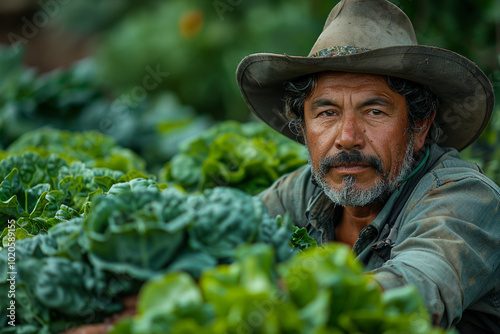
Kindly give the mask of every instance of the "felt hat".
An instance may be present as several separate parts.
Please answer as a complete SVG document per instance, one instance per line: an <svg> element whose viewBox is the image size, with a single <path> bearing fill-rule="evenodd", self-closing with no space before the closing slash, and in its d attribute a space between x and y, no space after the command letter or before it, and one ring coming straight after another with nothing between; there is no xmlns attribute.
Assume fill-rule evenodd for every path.
<svg viewBox="0 0 500 334"><path fill-rule="evenodd" d="M263 53L253 54L244 58L238 66L236 75L238 84L245 100L253 113L276 130L295 140L301 141L289 128L283 101L284 91L283 83L303 75L327 71L341 71L385 75L403 78L427 86L439 97L441 104L436 116L437 121L444 133L439 142L440 146L449 146L460 150L471 144L485 128L491 116L494 105L494 97L492 85L486 75L470 60L452 51L430 46L418 45L413 27L408 17L395 5L385 0L342 0L333 8L328 17L323 30L307 57Z"/></svg>

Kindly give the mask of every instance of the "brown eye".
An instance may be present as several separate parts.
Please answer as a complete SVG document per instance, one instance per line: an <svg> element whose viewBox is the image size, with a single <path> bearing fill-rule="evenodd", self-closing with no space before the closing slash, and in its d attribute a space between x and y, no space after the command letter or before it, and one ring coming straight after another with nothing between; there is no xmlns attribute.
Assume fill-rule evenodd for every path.
<svg viewBox="0 0 500 334"><path fill-rule="evenodd" d="M337 114L334 111L328 110L323 112L319 115L329 117L334 116Z"/></svg>
<svg viewBox="0 0 500 334"><path fill-rule="evenodd" d="M375 116L378 116L384 114L382 111L376 109L373 109L369 110L369 113Z"/></svg>

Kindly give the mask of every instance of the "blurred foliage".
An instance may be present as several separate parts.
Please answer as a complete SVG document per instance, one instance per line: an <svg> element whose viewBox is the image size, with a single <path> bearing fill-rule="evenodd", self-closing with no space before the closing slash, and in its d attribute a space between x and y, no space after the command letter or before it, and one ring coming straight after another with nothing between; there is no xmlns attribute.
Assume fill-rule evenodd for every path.
<svg viewBox="0 0 500 334"><path fill-rule="evenodd" d="M432 1L393 0L408 16L413 24L420 44L437 46L457 52L476 62L488 75L493 75L493 71L499 70L498 57L500 48L497 30L500 23L500 2L496 0L454 0ZM495 79L500 81L500 76Z"/></svg>
<svg viewBox="0 0 500 334"><path fill-rule="evenodd" d="M332 244L322 248L315 247L276 266L271 248L263 244L239 247L235 262L206 270L197 282L184 273L174 272L154 278L144 285L140 292L136 316L119 321L110 334L170 333L174 334L197 333L205 334L266 333L300 334L305 333L330 333L334 334L361 333L377 333L384 334L403 333L414 334L421 333L432 334L457 333L452 329L447 331L432 326L426 307L414 286L406 286L382 292L370 276L362 274L362 268L354 259L347 245Z"/></svg>
<svg viewBox="0 0 500 334"><path fill-rule="evenodd" d="M142 173L146 173L146 163L141 157L129 149L118 146L115 141L110 137L97 132L92 131L80 133L61 130L49 129L37 129L26 133L12 143L5 152L7 156L20 155L25 152L30 152L38 154L42 157L46 157L55 154L70 164L76 161L84 163L89 168L105 168L126 173L130 170L136 170Z"/></svg>
<svg viewBox="0 0 500 334"><path fill-rule="evenodd" d="M393 0L393 2L406 12L413 24L420 44L436 46L454 51L474 61L485 73L493 84L497 103L491 121L478 140L461 153L463 158L477 163L491 179L500 185L500 102L500 34L500 0L454 0L432 1Z"/></svg>
<svg viewBox="0 0 500 334"><path fill-rule="evenodd" d="M60 18L64 24L71 25L72 30L85 34L93 34L110 28L122 20L124 16L128 15L134 11L157 1L158 0L144 0L140 1L134 0L109 0L105 1L93 0L87 0L85 1L72 1L69 6L66 4L60 8L63 12ZM51 2L48 0L43 0L38 2L43 8L43 4Z"/></svg>
<svg viewBox="0 0 500 334"><path fill-rule="evenodd" d="M214 1L178 0L174 1L148 1L140 8L131 12L110 28L93 30L102 38L96 54L101 80L127 93L142 83L150 68L170 73L158 86L147 93L154 94L166 89L175 91L183 103L192 104L199 113L209 113L220 119L227 118L246 120L249 114L236 86L234 74L239 61L248 54L262 51L295 54L307 54L307 45L311 45L312 38L320 32L323 23L315 19L314 8L306 2L297 0L263 1ZM62 8L60 19L81 32L89 31L96 21L101 21L107 14L96 12L92 6L84 6L72 2ZM79 19L73 13L79 12ZM88 3L99 3L95 0Z"/></svg>
<svg viewBox="0 0 500 334"><path fill-rule="evenodd" d="M1 146L5 147L18 137L34 128L50 124L54 127L70 129L84 129L85 125L80 116L86 113L86 109L101 105L104 98L104 92L94 85L92 68L90 62L81 62L68 71L60 69L44 75L38 75L35 69L27 68L22 64L23 54L17 52L12 48L3 48L0 53L0 68L2 75L0 79L0 116Z"/></svg>
<svg viewBox="0 0 500 334"><path fill-rule="evenodd" d="M147 95L141 96L126 94L119 95L111 88L97 82L95 62L91 59L80 61L68 69L59 69L41 75L31 68L22 65L23 54L10 48L5 48L0 51L0 70L3 75L0 79L0 124L0 148L5 148L25 133L44 127L75 131L95 131L111 137L120 145L133 150L146 160L148 168L153 171L158 169L176 153L179 142L207 128L212 122L210 117L199 117L191 107L182 105L172 92L163 91L154 96Z"/></svg>

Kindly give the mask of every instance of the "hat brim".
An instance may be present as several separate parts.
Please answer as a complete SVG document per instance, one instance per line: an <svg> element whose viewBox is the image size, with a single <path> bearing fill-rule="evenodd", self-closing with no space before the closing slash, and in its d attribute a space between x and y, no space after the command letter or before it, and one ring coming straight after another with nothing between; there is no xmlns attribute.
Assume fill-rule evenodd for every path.
<svg viewBox="0 0 500 334"><path fill-rule="evenodd" d="M286 118L283 99L284 93L283 83L303 75L327 71L338 71L386 75L407 79L429 87L440 99L441 104L436 117L444 133L439 142L440 146L447 146L462 150L477 139L491 118L494 105L493 89L486 75L470 60L452 51L428 46L415 45L389 47L342 56L328 57L302 57L263 53L249 55L241 61L237 69L237 81L243 96L251 110L261 119L279 132L299 142L300 138L290 131Z"/></svg>

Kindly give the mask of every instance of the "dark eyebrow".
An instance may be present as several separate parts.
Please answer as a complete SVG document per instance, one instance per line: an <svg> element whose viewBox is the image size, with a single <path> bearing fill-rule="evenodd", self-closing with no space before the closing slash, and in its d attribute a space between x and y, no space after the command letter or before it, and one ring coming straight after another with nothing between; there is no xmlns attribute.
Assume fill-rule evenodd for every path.
<svg viewBox="0 0 500 334"><path fill-rule="evenodd" d="M336 103L326 98L322 98L321 97L314 99L312 103L312 109L315 109L326 106L331 106L338 107L340 106Z"/></svg>
<svg viewBox="0 0 500 334"><path fill-rule="evenodd" d="M368 106L387 106L391 104L391 102L385 98L383 97L374 97L362 102L356 107L361 108Z"/></svg>
<svg viewBox="0 0 500 334"><path fill-rule="evenodd" d="M391 105L391 102L387 99L383 97L373 97L361 102L355 107L360 108L361 108L369 106L386 106ZM312 109L316 109L318 108L327 106L338 107L340 108L339 104L327 98L319 97L312 101L312 106L311 104Z"/></svg>

